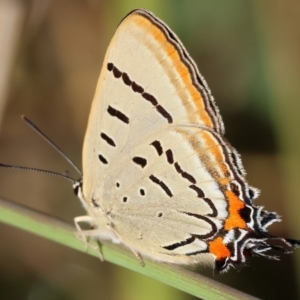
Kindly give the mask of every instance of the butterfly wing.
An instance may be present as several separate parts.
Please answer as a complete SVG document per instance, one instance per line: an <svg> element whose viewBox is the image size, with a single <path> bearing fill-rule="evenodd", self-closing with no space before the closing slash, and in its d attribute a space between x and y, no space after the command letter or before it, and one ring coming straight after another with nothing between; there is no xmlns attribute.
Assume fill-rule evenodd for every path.
<svg viewBox="0 0 300 300"><path fill-rule="evenodd" d="M266 228L280 218L274 213L270 213L252 205L252 201L258 194L254 188L249 187L244 177L245 173L237 153L223 138L224 129L222 120L206 82L199 73L195 64L176 35L165 24L150 13L143 10L135 10L125 17L119 26L107 50L92 106L83 149L83 196L88 210L94 221L95 231L101 237L105 227L111 234L110 238L121 242L136 252L158 260L182 263L193 263L214 258L217 269L224 271L231 265L238 265L245 261L245 250L257 256L273 247L266 243Z"/></svg>
<svg viewBox="0 0 300 300"><path fill-rule="evenodd" d="M175 34L164 24L148 12L137 10L127 16L120 24L108 48L93 102L84 144L83 159L83 192L86 199L94 199L103 210L109 211L115 231L127 242L139 250L144 247L148 251L158 253L176 243L186 243L186 247L178 247L177 254L186 253L208 248L196 236L211 237L218 231L226 214L224 197L208 168L207 162L220 159L221 147L213 140L212 133L218 136L223 132L223 124L217 108L206 84L189 55ZM215 157L208 157L208 148L215 148Z"/></svg>

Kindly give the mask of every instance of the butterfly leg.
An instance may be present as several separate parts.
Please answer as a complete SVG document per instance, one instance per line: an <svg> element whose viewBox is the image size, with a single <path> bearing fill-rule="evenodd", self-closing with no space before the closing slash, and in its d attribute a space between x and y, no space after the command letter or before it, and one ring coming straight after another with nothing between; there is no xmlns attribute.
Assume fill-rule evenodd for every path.
<svg viewBox="0 0 300 300"><path fill-rule="evenodd" d="M99 256L100 261L104 261L103 256L99 247L93 245L89 243L88 239L92 234L94 230L95 229L89 230L83 230L80 225L80 223L88 223L93 229L92 218L89 216L78 216L80 217L75 217L74 220L75 226L77 230L76 234L75 232L77 238L83 242L85 246L85 250L87 253L88 248L91 248L98 252Z"/></svg>
<svg viewBox="0 0 300 300"><path fill-rule="evenodd" d="M88 240L89 236L84 232L86 231L82 229L80 225L80 223L88 223L92 228L92 219L88 216L81 216L74 218L74 221L76 229L77 229L76 236L79 239L85 244L85 251L87 251L87 250L90 245L88 242Z"/></svg>
<svg viewBox="0 0 300 300"><path fill-rule="evenodd" d="M137 252L125 242L124 245L126 245L130 250L136 257L139 262L143 268L145 265L145 264L141 255ZM123 240L123 243L124 241L121 237L112 227L112 225L108 224L107 223L107 228L112 231L115 236L120 240Z"/></svg>

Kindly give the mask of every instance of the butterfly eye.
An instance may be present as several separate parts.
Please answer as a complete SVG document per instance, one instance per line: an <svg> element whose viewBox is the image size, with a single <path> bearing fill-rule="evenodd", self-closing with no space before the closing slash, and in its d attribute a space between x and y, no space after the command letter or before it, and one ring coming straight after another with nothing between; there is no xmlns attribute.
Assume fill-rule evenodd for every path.
<svg viewBox="0 0 300 300"><path fill-rule="evenodd" d="M78 196L80 187L79 185L74 185L73 188L73 190L76 196Z"/></svg>

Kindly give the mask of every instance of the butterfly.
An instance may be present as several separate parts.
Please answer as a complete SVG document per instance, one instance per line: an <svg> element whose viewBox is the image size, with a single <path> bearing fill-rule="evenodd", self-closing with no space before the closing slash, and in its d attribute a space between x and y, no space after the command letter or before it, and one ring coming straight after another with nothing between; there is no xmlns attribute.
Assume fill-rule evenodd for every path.
<svg viewBox="0 0 300 300"><path fill-rule="evenodd" d="M279 215L252 204L259 193L257 189L249 186L245 179L245 173L239 154L224 138L224 127L222 119L209 88L194 62L175 33L162 21L148 11L137 9L129 13L119 25L107 49L91 110L83 148L83 180L76 187L77 193L89 216L76 218L76 222L87 221L95 228L87 235L123 244L132 250L137 256L150 258L157 261L188 265L202 263L213 264L216 271L225 272L230 266L238 267L244 264L247 256L260 256L272 259L278 258L265 252L273 249L288 252L279 242L290 248L298 247L299 242L269 235L266 230L272 223L280 221ZM268 242L271 238L275 245Z"/></svg>
<svg viewBox="0 0 300 300"><path fill-rule="evenodd" d="M277 250L286 253L300 245L299 241L272 236L267 232L269 225L281 221L278 215L252 203L260 195L257 189L249 186L245 178L245 173L239 154L224 138L224 126L220 113L209 88L193 60L175 33L162 21L146 10L136 9L129 13L120 23L108 47L92 105L83 147L83 175L81 180L74 182L73 187L88 214L74 218L78 234L86 243L88 238L107 240L124 245L132 251L143 265L143 256L156 261L186 265L211 264L216 272L225 272L231 267L237 268L244 265L248 256L257 256L278 260L277 256L268 254L268 250ZM89 223L91 230L82 229L82 223Z"/></svg>

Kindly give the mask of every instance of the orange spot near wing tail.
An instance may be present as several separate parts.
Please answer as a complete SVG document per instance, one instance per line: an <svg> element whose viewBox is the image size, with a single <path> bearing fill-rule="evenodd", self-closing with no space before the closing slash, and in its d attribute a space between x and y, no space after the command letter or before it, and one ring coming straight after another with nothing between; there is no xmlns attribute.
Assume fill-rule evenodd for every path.
<svg viewBox="0 0 300 300"><path fill-rule="evenodd" d="M216 260L219 260L223 258L230 257L231 255L230 251L224 243L222 238L221 237L217 237L217 238L209 242L209 252L214 255L216 256Z"/></svg>
<svg viewBox="0 0 300 300"><path fill-rule="evenodd" d="M226 191L226 195L228 202L229 209L228 210L229 212L228 217L225 221L225 225L224 228L227 232L228 231L234 228L241 228L246 229L247 225L244 219L240 216L239 211L245 207L245 203L241 200L231 191Z"/></svg>

